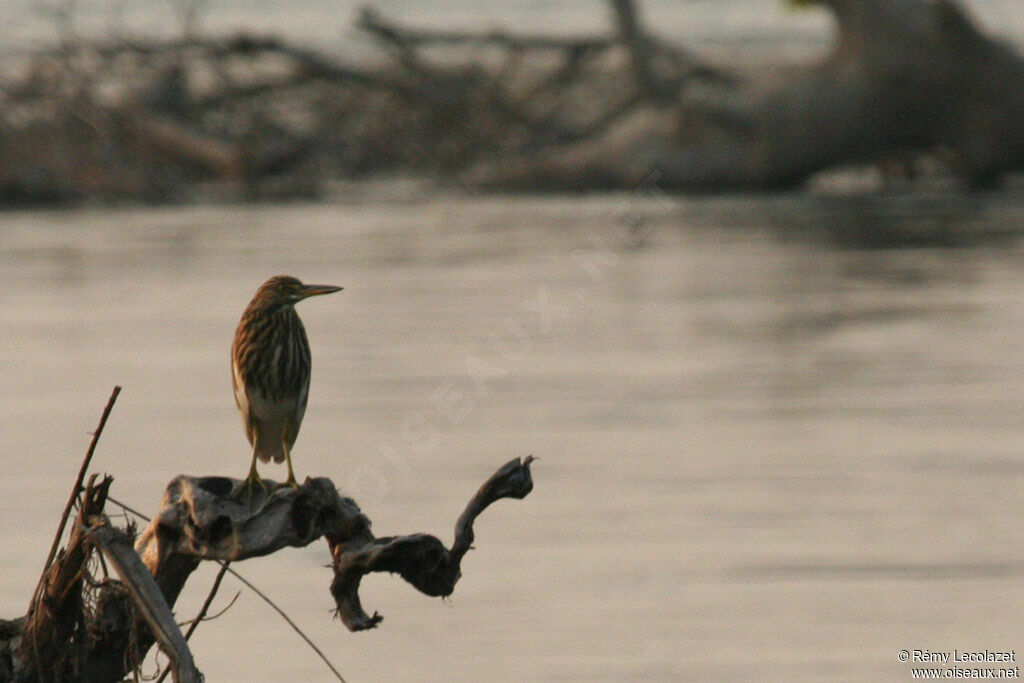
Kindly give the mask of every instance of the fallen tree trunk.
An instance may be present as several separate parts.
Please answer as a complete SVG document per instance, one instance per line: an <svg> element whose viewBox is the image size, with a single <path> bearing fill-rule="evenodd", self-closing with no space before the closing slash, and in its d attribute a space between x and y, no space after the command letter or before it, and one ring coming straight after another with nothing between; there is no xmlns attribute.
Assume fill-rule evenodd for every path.
<svg viewBox="0 0 1024 683"><path fill-rule="evenodd" d="M303 547L322 537L328 542L334 571L329 587L338 617L352 632L376 627L383 617L364 613L358 594L361 577L370 572L397 572L418 590L430 596L450 596L461 575L460 565L473 540L472 522L488 505L503 498L524 498L533 488L530 456L505 463L483 484L459 518L450 550L434 536L423 534L377 538L370 532L370 521L352 499L341 496L328 478L311 478L295 489L266 480L267 488L248 497L242 481L220 477L177 477L168 484L160 510L131 548L127 535L111 527L102 510L111 482L109 476L97 485L91 480L84 494L68 546L47 569L40 599L26 618L0 622L0 680L24 682L44 681L118 681L137 667L154 642L169 656L176 682L202 679L170 611L192 573L202 561L233 562L270 554L286 547ZM121 576L121 580L92 577L88 559L97 547Z"/></svg>
<svg viewBox="0 0 1024 683"><path fill-rule="evenodd" d="M947 160L952 171L971 185L988 185L1005 173L1024 168L1024 60L1013 48L981 33L953 0L820 0L837 18L836 43L831 55L821 63L801 70L768 89L748 83L739 88L722 88L717 96L679 97L679 103L650 104L631 113L600 138L553 150L538 157L514 159L479 167L466 177L470 185L516 189L580 189L598 187L632 188L656 174L659 188L695 191L754 190L796 186L821 170L848 164L872 163L896 156L931 154Z"/></svg>

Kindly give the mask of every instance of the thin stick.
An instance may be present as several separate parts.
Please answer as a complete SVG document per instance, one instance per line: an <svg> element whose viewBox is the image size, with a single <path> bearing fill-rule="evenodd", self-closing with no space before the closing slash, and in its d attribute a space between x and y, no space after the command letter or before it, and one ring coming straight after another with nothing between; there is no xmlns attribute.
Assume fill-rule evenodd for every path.
<svg viewBox="0 0 1024 683"><path fill-rule="evenodd" d="M338 680L344 683L344 679L322 652L291 619L288 615L267 596L246 579L233 570L229 570L235 577L254 592L281 616L291 627L321 659L332 672Z"/></svg>
<svg viewBox="0 0 1024 683"><path fill-rule="evenodd" d="M345 680L326 656L306 634L292 621L290 617L265 594L235 570L226 566L229 562L217 560L223 567L222 571L228 572L241 582L281 616L318 656L339 681L345 683ZM152 521L147 516L125 504L108 495L107 500L112 503L148 522Z"/></svg>
<svg viewBox="0 0 1024 683"><path fill-rule="evenodd" d="M231 561L227 561L222 564L208 596L203 605L199 613L193 621L185 635L185 639L188 640L199 624L205 617L218 590L224 575L228 571Z"/></svg>
<svg viewBox="0 0 1024 683"><path fill-rule="evenodd" d="M29 607L29 614L33 613L45 585L47 572L52 564L56 554L71 512L82 488L82 484L93 456L101 434L115 402L121 390L121 386L115 386L103 412L96 430L93 434L92 439L82 463L74 485L60 520L57 531L52 543L38 584Z"/></svg>
<svg viewBox="0 0 1024 683"><path fill-rule="evenodd" d="M202 621L211 621L219 618L232 608L241 595L242 591L238 591L230 600L226 605L215 614L203 617ZM191 624L192 620L187 621L179 625L183 626L186 624Z"/></svg>
<svg viewBox="0 0 1024 683"><path fill-rule="evenodd" d="M215 596L219 589L223 577L228 570L230 563L229 561L221 564L221 568L217 575L209 593L197 616L193 620L184 636L185 640L188 640L207 613ZM167 667L156 681L156 683L162 683L171 671L171 667Z"/></svg>

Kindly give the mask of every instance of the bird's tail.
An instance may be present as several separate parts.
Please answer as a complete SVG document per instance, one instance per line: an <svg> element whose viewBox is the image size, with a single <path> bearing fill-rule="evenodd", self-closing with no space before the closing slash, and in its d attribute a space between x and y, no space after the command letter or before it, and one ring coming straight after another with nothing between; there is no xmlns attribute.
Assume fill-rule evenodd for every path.
<svg viewBox="0 0 1024 683"><path fill-rule="evenodd" d="M282 430L269 428L265 425L256 433L256 442L254 445L254 452L261 462L269 462L272 460L277 463L284 462L286 456L284 447Z"/></svg>

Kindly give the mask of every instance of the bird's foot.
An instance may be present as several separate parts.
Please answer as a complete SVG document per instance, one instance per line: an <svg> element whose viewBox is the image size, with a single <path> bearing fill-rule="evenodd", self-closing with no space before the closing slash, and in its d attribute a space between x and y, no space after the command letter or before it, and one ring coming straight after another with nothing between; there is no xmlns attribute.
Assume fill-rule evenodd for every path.
<svg viewBox="0 0 1024 683"><path fill-rule="evenodd" d="M240 490L243 499L251 503L259 498L269 493L269 488L266 482L253 470L243 482Z"/></svg>
<svg viewBox="0 0 1024 683"><path fill-rule="evenodd" d="M299 486L297 482L295 477L294 472L291 461L290 454L286 452L286 459L288 475L287 479L284 485L288 486L296 490Z"/></svg>

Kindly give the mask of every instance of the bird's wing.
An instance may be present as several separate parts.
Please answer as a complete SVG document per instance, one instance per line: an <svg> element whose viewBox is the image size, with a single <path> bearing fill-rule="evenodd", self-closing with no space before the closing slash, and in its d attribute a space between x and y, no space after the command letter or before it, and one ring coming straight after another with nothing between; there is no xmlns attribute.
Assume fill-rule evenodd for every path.
<svg viewBox="0 0 1024 683"><path fill-rule="evenodd" d="M251 444L253 438L250 407L244 381L241 376L239 368L237 363L232 362L232 380L236 404L242 417L245 432Z"/></svg>
<svg viewBox="0 0 1024 683"><path fill-rule="evenodd" d="M289 421L285 434L285 438L289 444L289 448L295 443L303 420L307 405L308 400L309 382L306 382L301 388L296 403L293 417Z"/></svg>

